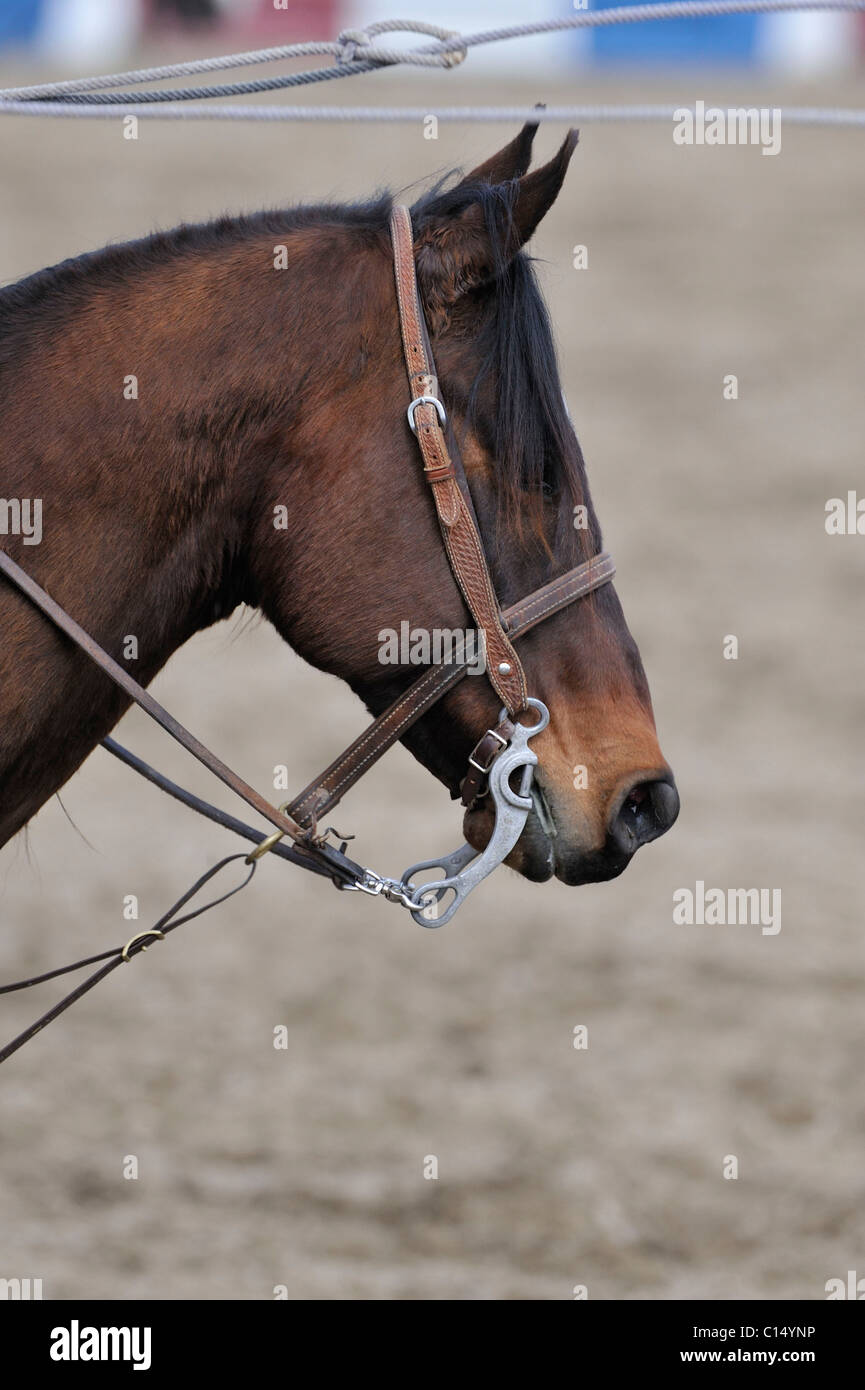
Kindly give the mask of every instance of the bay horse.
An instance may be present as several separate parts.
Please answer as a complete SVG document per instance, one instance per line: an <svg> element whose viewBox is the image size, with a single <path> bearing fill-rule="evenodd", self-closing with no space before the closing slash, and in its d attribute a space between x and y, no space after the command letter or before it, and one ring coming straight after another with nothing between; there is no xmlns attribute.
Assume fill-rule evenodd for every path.
<svg viewBox="0 0 865 1390"><path fill-rule="evenodd" d="M379 659L383 630L466 630L470 618L445 554L405 413L406 392L388 227L392 199L386 196L362 204L309 206L188 226L77 257L0 290L0 518L3 548L145 686L185 640L244 605L259 609L301 657L347 682L375 715L407 688L417 670ZM453 185L438 184L410 209L417 277L438 370L498 598L503 607L600 550L601 537L579 445L564 404L548 315L524 246L561 189L578 135L571 131L552 160L529 173L535 125L528 125L507 146ZM532 692L550 708L550 724L536 739L538 802L506 863L531 880L584 884L618 876L637 849L673 825L679 805L674 779L659 747L645 672L611 584L526 634L519 651ZM9 840L68 779L126 711L130 699L9 585L0 583L0 845ZM465 680L422 717L401 741L455 796L479 727L495 722L498 702L487 680ZM481 849L491 833L490 809L481 800L464 815L466 840ZM38 499L42 509L40 541L10 523Z"/></svg>

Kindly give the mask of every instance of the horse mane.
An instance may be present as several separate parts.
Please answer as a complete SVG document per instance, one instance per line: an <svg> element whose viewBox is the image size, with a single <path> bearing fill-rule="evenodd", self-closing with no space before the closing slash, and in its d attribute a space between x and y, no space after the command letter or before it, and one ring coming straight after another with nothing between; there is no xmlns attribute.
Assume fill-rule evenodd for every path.
<svg viewBox="0 0 865 1390"><path fill-rule="evenodd" d="M0 353L6 349L6 334L32 329L34 315L59 316L76 307L93 289L121 286L143 274L163 267L169 260L198 256L265 235L279 237L310 226L338 223L378 232L386 227L392 199L389 194L381 194L368 201L351 204L326 204L304 205L286 209L267 209L252 214L224 215L203 224L181 224L171 230L159 230L136 240L116 243L68 259L0 289Z"/></svg>

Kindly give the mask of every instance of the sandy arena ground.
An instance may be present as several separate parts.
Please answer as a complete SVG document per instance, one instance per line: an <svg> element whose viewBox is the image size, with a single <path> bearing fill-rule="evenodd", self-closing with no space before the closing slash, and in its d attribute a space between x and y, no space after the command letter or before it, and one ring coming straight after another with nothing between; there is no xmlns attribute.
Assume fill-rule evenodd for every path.
<svg viewBox="0 0 865 1390"><path fill-rule="evenodd" d="M861 845L864 538L825 536L824 502L863 484L863 135L787 128L776 159L751 148L677 149L666 126L587 126L561 198L535 241L560 343L563 379L587 457L620 595L650 676L662 745L677 775L684 809L672 834L641 852L621 880L592 888L536 887L500 870L446 930L423 933L386 904L344 896L276 861L265 865L249 891L108 982L9 1062L0 1076L0 1277L41 1277L45 1298L269 1299L281 1283L292 1299L569 1299L578 1283L595 1299L822 1299L826 1280L865 1267ZM442 126L437 144L403 127L146 125L134 144L113 124L20 121L3 124L0 277L5 282L89 248L223 212L393 188L484 157L511 136L512 127ZM55 800L0 857L0 980L37 972L123 939L122 896L139 894L144 927L234 841L166 800L98 750L62 794L71 822ZM252 782L267 789L274 762L289 762L299 788L365 720L352 694L297 660L265 625L232 620L185 647L155 683L155 694ZM864 104L862 86L794 88L728 77L490 87L461 72L400 81L328 92L317 100L384 102L691 99ZM459 817L444 791L398 747L340 809L337 825L358 831L357 855L388 872L460 839ZM672 893L695 883L783 889L783 928L673 926ZM131 713L118 736L170 774L215 797L214 783L144 718ZM61 992L53 986L2 1002L2 1038L10 1037ZM739 636L739 662L721 659L726 633ZM739 376L739 401L722 399L725 374ZM572 269L574 244L589 246L589 269ZM739 1157L738 1181L721 1176L725 1154ZM576 1024L589 1026L588 1051L571 1046ZM139 1180L123 1180L124 1156L138 1156ZM439 1157L439 1181L422 1178L427 1154ZM542 130L537 149L546 156L561 133ZM271 1046L278 1024L288 1027L288 1049Z"/></svg>

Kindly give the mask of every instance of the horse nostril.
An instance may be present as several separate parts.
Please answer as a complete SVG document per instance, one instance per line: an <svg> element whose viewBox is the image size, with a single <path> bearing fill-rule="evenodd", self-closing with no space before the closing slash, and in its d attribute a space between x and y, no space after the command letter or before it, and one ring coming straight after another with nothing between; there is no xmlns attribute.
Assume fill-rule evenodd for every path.
<svg viewBox="0 0 865 1390"><path fill-rule="evenodd" d="M658 838L671 828L677 817L680 805L678 793L673 782L669 780L641 781L629 789L611 818L608 831L609 840L623 853L632 854L642 845Z"/></svg>

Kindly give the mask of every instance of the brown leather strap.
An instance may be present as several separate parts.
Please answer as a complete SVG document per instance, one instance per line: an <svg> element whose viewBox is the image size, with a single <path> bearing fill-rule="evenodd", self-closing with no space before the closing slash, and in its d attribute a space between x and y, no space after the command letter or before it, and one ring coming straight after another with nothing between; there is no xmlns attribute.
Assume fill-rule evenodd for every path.
<svg viewBox="0 0 865 1390"><path fill-rule="evenodd" d="M309 832L290 817L283 814L235 773L176 720L73 619L4 551L0 550L0 568L33 603L148 714L224 783L275 826L296 841L303 841L306 848L314 849L308 842Z"/></svg>
<svg viewBox="0 0 865 1390"><path fill-rule="evenodd" d="M521 663L500 622L499 609L478 531L459 486L435 405L423 402L414 408L414 425L424 464L424 474L430 484L447 554L455 577L478 629L484 631L488 658L487 675L511 716L525 708L528 693ZM416 279L411 221L407 207L399 205L392 209L390 224L394 253L395 276L403 347L412 401L422 396L438 398L437 382L430 354Z"/></svg>
<svg viewBox="0 0 865 1390"><path fill-rule="evenodd" d="M320 777L306 787L290 804L289 813L301 823L310 824L331 810L369 768L425 713L467 675L468 665L453 664L430 667L331 764ZM561 576L506 610L501 622L512 638L516 638L553 613L609 582L615 574L615 565L609 553L601 552L590 560Z"/></svg>
<svg viewBox="0 0 865 1390"><path fill-rule="evenodd" d="M363 731L332 763L291 802L288 812L300 822L310 825L333 808L369 768L453 686L467 674L467 666L455 664L430 667L392 704Z"/></svg>
<svg viewBox="0 0 865 1390"><path fill-rule="evenodd" d="M508 608L503 615L503 624L506 631L513 639L549 616L609 582L613 579L616 569L612 556L607 552L600 552L588 561L559 577Z"/></svg>
<svg viewBox="0 0 865 1390"><path fill-rule="evenodd" d="M341 878L353 877L354 864L347 874L345 858L329 847L311 842L319 818L334 807L354 784L411 726L467 674L468 664L431 666L333 762L289 804L288 814L280 813L205 747L100 647L5 551L0 550L0 569L24 593L150 716L235 792L302 847L302 851L322 860L328 871L337 870ZM612 580L615 568L611 555L602 552L504 611L502 624L514 639L555 612Z"/></svg>
<svg viewBox="0 0 865 1390"><path fill-rule="evenodd" d="M161 940L178 927L231 898L251 881L257 866L255 861L250 862L246 856L239 854L225 858L206 871L159 920L152 928L135 934L125 945L84 958L69 965L0 987L0 994L15 992L102 961L108 961L26 1029L0 1049L0 1065L4 1062L116 968L133 960L157 940ZM175 916L199 890L227 865L243 859L250 869L240 884L220 896L181 916Z"/></svg>
<svg viewBox="0 0 865 1390"><path fill-rule="evenodd" d="M460 787L462 804L469 808L488 788L488 775L495 760L509 742L515 731L515 726L509 718L505 717L496 727L487 729L469 756L468 769Z"/></svg>

